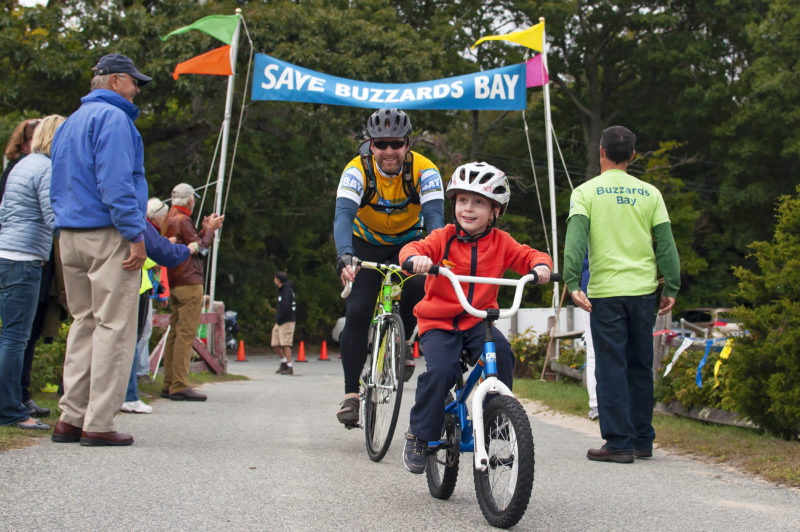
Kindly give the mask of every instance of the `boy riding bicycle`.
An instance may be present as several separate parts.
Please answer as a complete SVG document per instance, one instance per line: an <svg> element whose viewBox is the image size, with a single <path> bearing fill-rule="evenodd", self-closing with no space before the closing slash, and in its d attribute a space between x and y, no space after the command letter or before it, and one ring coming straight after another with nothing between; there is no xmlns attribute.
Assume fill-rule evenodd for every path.
<svg viewBox="0 0 800 532"><path fill-rule="evenodd" d="M434 264L448 263L455 274L488 277L501 277L509 268L521 274L536 270L539 285L549 282L552 261L549 255L517 242L507 233L494 227L497 220L506 210L510 197L509 182L502 171L486 163L468 163L456 169L447 187L446 196L454 202L455 223L436 230L423 240L406 244L399 253L400 264L409 259L414 265L414 273L427 273ZM481 354L485 331L480 319L465 313L448 279L428 275L426 281L424 298L415 308L420 336L421 349L425 354L427 371L418 377L415 403L412 408L403 456L406 469L415 474L424 473L427 457L427 442L440 439L443 420L443 406L448 392L455 384L460 373L460 353L466 349L473 364ZM498 378L511 389L513 379L514 358L509 341L492 325L498 364ZM497 298L498 285L470 284L464 289L471 304L478 309L498 308Z"/></svg>

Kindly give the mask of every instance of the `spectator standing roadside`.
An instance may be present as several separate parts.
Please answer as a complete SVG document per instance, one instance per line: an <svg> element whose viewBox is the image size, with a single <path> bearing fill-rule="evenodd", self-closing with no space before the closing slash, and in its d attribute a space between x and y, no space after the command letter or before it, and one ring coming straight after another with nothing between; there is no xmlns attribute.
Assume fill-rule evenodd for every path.
<svg viewBox="0 0 800 532"><path fill-rule="evenodd" d="M60 269L60 263L55 255L55 249L51 249L49 260L42 267L41 278L38 303L24 356L20 382L22 393L22 401L32 417L49 417L50 409L39 406L30 395L30 381L36 343L43 332L47 340L57 334L60 321L66 316L65 302L58 292L63 292L63 284L56 281L62 277L55 272ZM7 162L0 178L0 197L3 197L8 178L15 165L31 152L31 144L35 128L42 121L39 119L28 119L20 122L15 128L10 137L3 156ZM51 286L57 292L56 297L51 297ZM53 287L54 279L57 286Z"/></svg>
<svg viewBox="0 0 800 532"><path fill-rule="evenodd" d="M161 396L176 401L205 401L207 397L189 387L188 382L192 346L200 320L203 304L204 265L202 256L195 255L173 268L168 268L168 278L170 286L169 306L171 310L170 331L165 344L163 357L164 377ZM212 214L204 218L201 232L197 232L191 218L197 195L191 185L182 182L172 189L172 204L162 228L162 234L169 238L174 237L176 243L187 245L195 241L201 248L208 248L214 240L216 230L223 224L224 216Z"/></svg>
<svg viewBox="0 0 800 532"><path fill-rule="evenodd" d="M152 79L140 73L128 57L118 54L102 56L94 69L90 93L82 98L80 108L70 116L55 136L52 150L53 172L51 184L51 198L59 240L69 310L74 318L68 337L63 376L64 394L60 400L61 418L54 429L52 440L58 442L79 442L85 446L131 445L134 437L114 431L114 418L123 402L134 350L141 269L146 257L144 237L147 195L142 138L134 124L140 109L132 102L140 87Z"/></svg>
<svg viewBox="0 0 800 532"><path fill-rule="evenodd" d="M575 304L591 313L591 330L596 358L597 393L601 434L606 443L600 449L589 449L586 456L591 460L631 464L635 458L651 458L655 432L652 425L653 395L652 359L652 331L656 306L657 267L666 279L658 306L662 315L673 307L680 284L679 260L666 207L659 189L626 173L628 165L635 155L635 135L623 126L612 126L603 131L600 141L600 160L601 174L575 189L571 197L565 248L564 278ZM586 294L579 287L581 267L588 243L591 275Z"/></svg>
<svg viewBox="0 0 800 532"><path fill-rule="evenodd" d="M149 379L149 341L152 334L153 299L159 297L151 292L146 299L144 319L136 348L137 354L136 373L138 378ZM147 221L160 235L168 210L168 206L156 197L148 199L147 214ZM161 268L156 267L146 270L151 282L155 287L160 285ZM139 319L142 320L142 300L140 297L140 312ZM167 304L166 298L164 298L163 305Z"/></svg>
<svg viewBox="0 0 800 532"><path fill-rule="evenodd" d="M48 425L31 416L28 406L23 403L20 383L24 356L38 302L38 296L43 265L48 261L51 252L54 217L50 202L51 162L49 156L54 133L63 122L65 117L50 115L36 127L31 146L32 154L16 165L9 175L7 190L0 205L0 317L3 325L0 334L0 424L26 429L50 429Z"/></svg>
<svg viewBox="0 0 800 532"><path fill-rule="evenodd" d="M144 331L149 309L149 295L153 286L148 271L161 265L169 267L174 267L185 261L189 255L198 252L198 246L194 241L187 246L182 244L175 244L172 240L161 236L157 228L148 220L145 232L145 241L148 257L143 267L140 291L137 325L137 337L136 350L130 374L125 400L121 408L121 412L147 414L152 413L152 408L141 400L138 393L138 385L136 372L138 364L137 359L139 355L138 350L139 341ZM150 212L151 198L148 202L148 213Z"/></svg>
<svg viewBox="0 0 800 532"><path fill-rule="evenodd" d="M281 364L276 373L286 375L293 375L293 366L291 352L296 319L295 315L296 305L293 288L293 283L284 272L280 271L275 274L274 281L279 291L276 312L276 322L272 330L271 345L281 358Z"/></svg>

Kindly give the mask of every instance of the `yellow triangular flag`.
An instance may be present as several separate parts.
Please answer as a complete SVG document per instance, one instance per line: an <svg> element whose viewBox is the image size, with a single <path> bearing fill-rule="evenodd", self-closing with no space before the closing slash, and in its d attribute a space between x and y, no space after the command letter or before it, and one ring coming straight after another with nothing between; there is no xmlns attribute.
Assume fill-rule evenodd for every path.
<svg viewBox="0 0 800 532"><path fill-rule="evenodd" d="M506 40L519 44L537 51L543 51L543 43L544 21L540 23L523 30L504 35L488 36L481 38L473 44L471 48L474 48L481 43L488 40Z"/></svg>

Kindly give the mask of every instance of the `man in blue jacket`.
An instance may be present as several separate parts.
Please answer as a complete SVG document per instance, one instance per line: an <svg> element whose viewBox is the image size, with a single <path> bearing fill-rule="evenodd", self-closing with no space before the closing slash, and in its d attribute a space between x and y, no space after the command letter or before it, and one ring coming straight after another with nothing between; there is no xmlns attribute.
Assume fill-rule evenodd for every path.
<svg viewBox="0 0 800 532"><path fill-rule="evenodd" d="M54 138L52 148L51 200L59 239L68 306L74 320L69 333L63 374L64 394L59 403L62 414L51 439L58 442L78 442L88 446L133 444L133 436L114 431L114 417L123 403L135 345L141 269L146 258L145 236L148 187L144 174L142 137L133 123L140 113L132 99L151 78L140 73L128 57L118 54L102 56L94 69L90 93L82 98L80 108L67 119Z"/></svg>

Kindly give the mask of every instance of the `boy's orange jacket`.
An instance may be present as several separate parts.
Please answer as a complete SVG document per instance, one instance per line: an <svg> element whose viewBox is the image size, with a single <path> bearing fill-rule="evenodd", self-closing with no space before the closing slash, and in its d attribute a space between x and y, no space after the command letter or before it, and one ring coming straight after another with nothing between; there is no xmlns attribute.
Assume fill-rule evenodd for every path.
<svg viewBox="0 0 800 532"><path fill-rule="evenodd" d="M486 277L501 277L509 268L520 274L526 274L536 266L545 265L552 270L552 261L549 255L517 242L508 233L495 228L487 235L474 242L461 242L454 238L457 232L453 223L432 232L424 240L407 243L401 250L399 256L401 263L412 256L426 255L436 264L442 262L448 241L452 239L447 259L456 265L452 269L454 274ZM478 324L481 320L466 313L458 300L450 281L444 277L431 275L426 278L424 298L415 306L414 313L417 318L420 335L430 329L457 330L467 330ZM487 284L461 283L469 302L477 309L498 308L496 298L500 286Z"/></svg>

